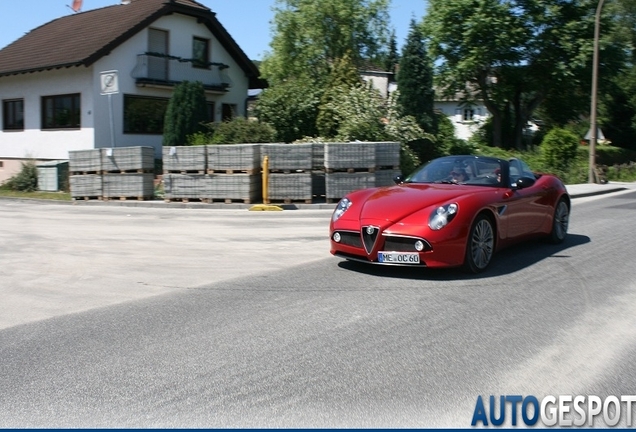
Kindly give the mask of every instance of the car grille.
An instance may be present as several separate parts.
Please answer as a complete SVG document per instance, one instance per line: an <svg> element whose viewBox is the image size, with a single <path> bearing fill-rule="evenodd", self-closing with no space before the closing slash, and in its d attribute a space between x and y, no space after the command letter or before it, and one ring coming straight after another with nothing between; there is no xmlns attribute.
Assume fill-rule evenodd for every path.
<svg viewBox="0 0 636 432"><path fill-rule="evenodd" d="M373 249L379 233L379 228L371 226L362 226L362 238L366 252L370 254Z"/></svg>
<svg viewBox="0 0 636 432"><path fill-rule="evenodd" d="M341 235L341 239L340 243L346 245L361 248L363 247L361 238L359 232L345 231L337 231Z"/></svg>

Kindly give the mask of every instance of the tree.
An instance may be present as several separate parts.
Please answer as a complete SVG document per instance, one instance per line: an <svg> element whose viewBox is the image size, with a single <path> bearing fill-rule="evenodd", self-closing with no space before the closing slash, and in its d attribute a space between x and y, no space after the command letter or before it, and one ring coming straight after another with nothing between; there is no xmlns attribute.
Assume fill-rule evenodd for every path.
<svg viewBox="0 0 636 432"><path fill-rule="evenodd" d="M276 0L272 43L272 53L263 60L261 71L272 87L291 78L305 78L322 83L330 73L333 62L342 58L349 53L355 66L360 66L363 61L376 61L381 57L386 46L388 30L388 0Z"/></svg>
<svg viewBox="0 0 636 432"><path fill-rule="evenodd" d="M317 86L315 82L308 79L298 78L300 79L291 79L265 89L261 94L255 112L260 121L266 122L273 126L276 131L276 140L284 142L291 142L309 136L316 136L317 132L316 121L323 90Z"/></svg>
<svg viewBox="0 0 636 432"><path fill-rule="evenodd" d="M436 134L436 129L434 109L433 68L423 41L423 36L416 22L412 20L410 24L410 29L405 46L403 48L397 76L397 82L399 90L398 102L402 115L410 115L414 117L421 128L430 133Z"/></svg>
<svg viewBox="0 0 636 432"><path fill-rule="evenodd" d="M398 53L397 43L395 31L392 31L389 41L389 47L388 52L384 61L384 68L387 72L394 73L396 72L396 68L400 61L400 57Z"/></svg>
<svg viewBox="0 0 636 432"><path fill-rule="evenodd" d="M175 86L174 93L168 104L165 116L164 126L163 141L163 146L179 146L188 144L188 136L204 130L202 123L206 121L207 113L207 105L204 88L201 82L194 82L184 81Z"/></svg>
<svg viewBox="0 0 636 432"><path fill-rule="evenodd" d="M616 0L611 2L606 2L603 15L612 19L613 25L608 35L607 27L602 27L603 42L601 56L600 86L606 85L599 93L599 124L607 138L616 146L632 149L636 149L636 142L634 138L636 134L636 0ZM611 63L607 61L617 57L615 50L609 51L614 47L622 47L621 55L625 58L622 67L615 62ZM620 71L616 76L610 76L611 82L607 85L606 73L607 68Z"/></svg>
<svg viewBox="0 0 636 432"><path fill-rule="evenodd" d="M522 147L523 132L533 113L546 99L576 93L577 89L588 88L591 63L594 18L597 0L458 0L451 2L444 0L430 0L424 28L435 60L439 63L440 84L448 94L464 93L482 99L492 116L493 144L501 148L507 140L507 146ZM511 124L511 130L505 131L505 123Z"/></svg>
<svg viewBox="0 0 636 432"><path fill-rule="evenodd" d="M353 63L350 51L341 58L335 61L331 72L327 80L326 87L321 99L318 116L316 121L319 135L323 137L334 137L337 133L339 125L332 107L333 101L337 100L343 94L348 92L350 88L354 87L360 84L362 80L357 69Z"/></svg>

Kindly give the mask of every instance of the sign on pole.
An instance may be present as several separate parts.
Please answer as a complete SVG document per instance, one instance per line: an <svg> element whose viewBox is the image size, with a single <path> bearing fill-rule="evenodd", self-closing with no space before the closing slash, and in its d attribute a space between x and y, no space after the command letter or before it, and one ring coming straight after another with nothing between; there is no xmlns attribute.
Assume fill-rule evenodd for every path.
<svg viewBox="0 0 636 432"><path fill-rule="evenodd" d="M601 129L599 128L597 128L597 132L596 139L599 141L603 141L606 139L605 138ZM591 140L592 130L591 126L583 139L588 141Z"/></svg>
<svg viewBox="0 0 636 432"><path fill-rule="evenodd" d="M118 79L118 71L114 70L109 71L100 72L101 95L107 95L109 100L110 127L111 131L111 148L109 151L109 156L112 156L112 150L115 146L115 131L113 113L112 94L119 94Z"/></svg>
<svg viewBox="0 0 636 432"><path fill-rule="evenodd" d="M101 86L101 95L116 94L119 92L118 83L118 71L114 70L110 71L101 72L100 76Z"/></svg>

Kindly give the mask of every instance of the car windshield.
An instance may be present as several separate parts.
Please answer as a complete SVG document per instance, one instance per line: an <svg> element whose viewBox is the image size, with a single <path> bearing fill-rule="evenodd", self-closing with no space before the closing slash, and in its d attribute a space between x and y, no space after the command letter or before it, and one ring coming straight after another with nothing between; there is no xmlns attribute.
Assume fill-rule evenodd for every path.
<svg viewBox="0 0 636 432"><path fill-rule="evenodd" d="M410 183L438 183L500 186L501 182L501 174L503 171L502 161L498 159L494 158L474 156L449 156L434 160L423 166L406 178L405 182Z"/></svg>

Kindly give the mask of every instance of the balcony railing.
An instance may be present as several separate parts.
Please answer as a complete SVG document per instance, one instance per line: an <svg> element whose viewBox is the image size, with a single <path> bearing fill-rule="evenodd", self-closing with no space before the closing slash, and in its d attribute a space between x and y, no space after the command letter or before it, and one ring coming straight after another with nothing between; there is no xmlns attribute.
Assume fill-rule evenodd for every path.
<svg viewBox="0 0 636 432"><path fill-rule="evenodd" d="M186 59L162 54L150 53L146 53L137 56L137 63L131 74L139 86L140 85L173 86L184 81L197 81L201 82L206 90L225 92L232 86L232 81L226 73L229 66L219 63L207 63L203 64L191 59Z"/></svg>

